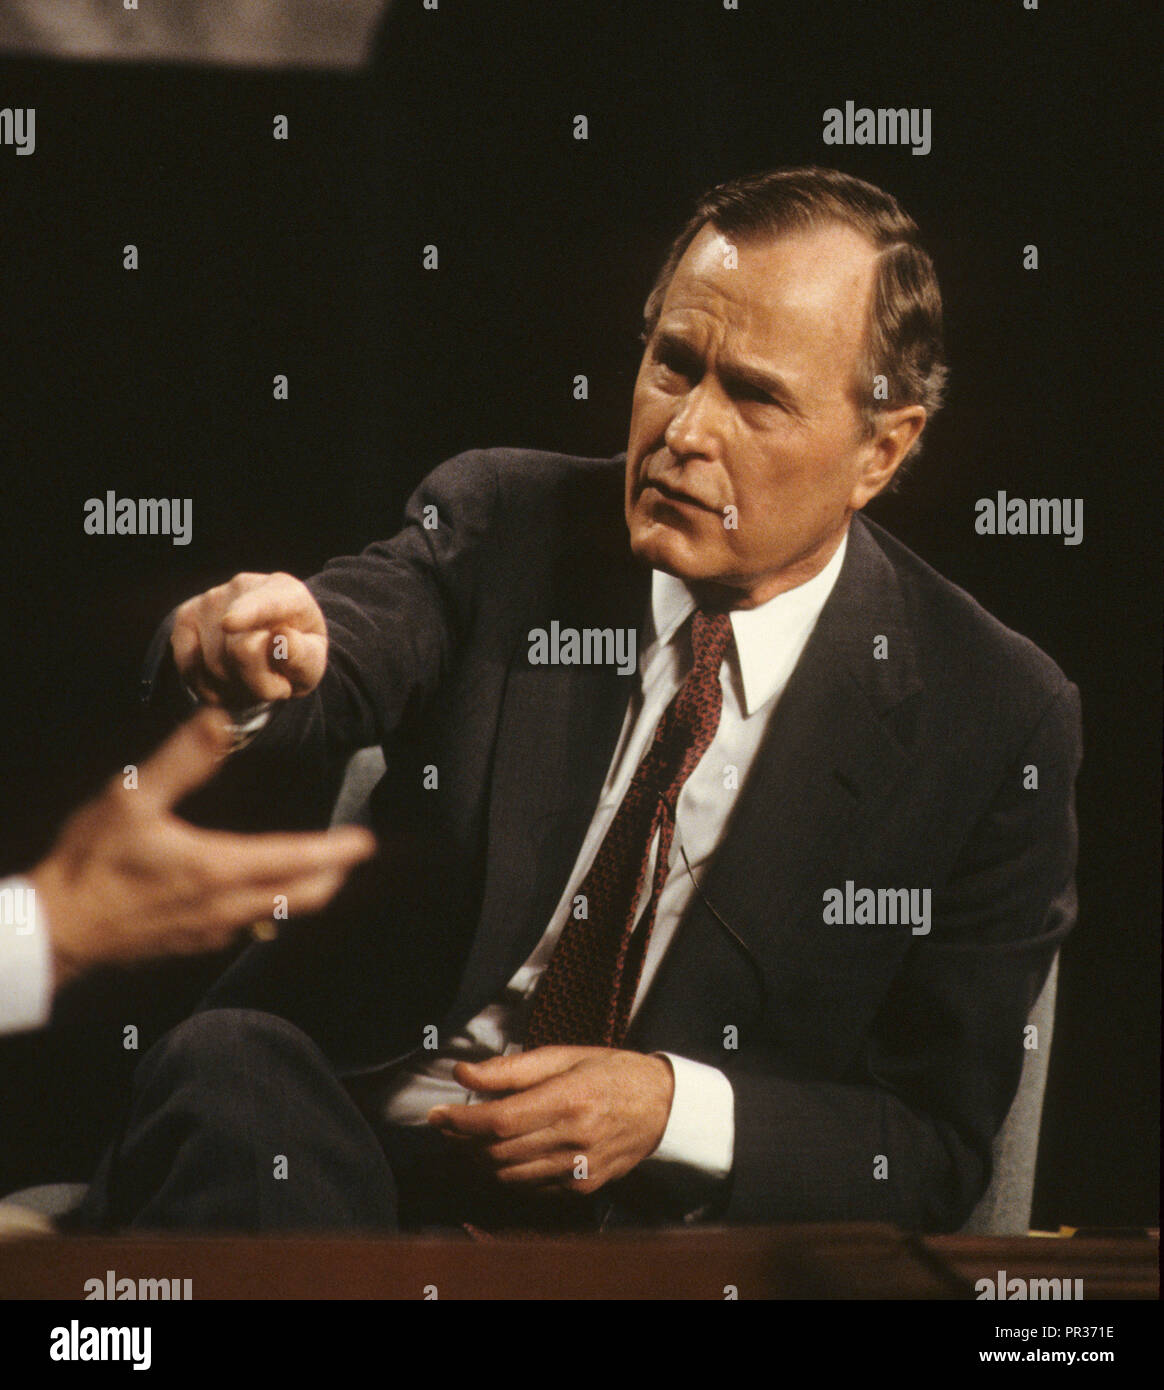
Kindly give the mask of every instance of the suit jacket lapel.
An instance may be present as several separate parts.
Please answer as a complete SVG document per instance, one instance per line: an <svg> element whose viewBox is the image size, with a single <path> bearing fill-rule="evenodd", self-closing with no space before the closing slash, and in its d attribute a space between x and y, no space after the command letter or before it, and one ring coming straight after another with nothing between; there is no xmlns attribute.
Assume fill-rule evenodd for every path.
<svg viewBox="0 0 1164 1390"><path fill-rule="evenodd" d="M623 675L612 665L530 665L528 628L547 627L554 620L564 627L639 628L649 596L650 572L633 561L623 530L588 550L592 565L564 567L518 637L509 662L491 787L486 882L478 929L449 1018L471 1016L498 991L535 948L559 899L591 821L635 684L635 674Z"/></svg>

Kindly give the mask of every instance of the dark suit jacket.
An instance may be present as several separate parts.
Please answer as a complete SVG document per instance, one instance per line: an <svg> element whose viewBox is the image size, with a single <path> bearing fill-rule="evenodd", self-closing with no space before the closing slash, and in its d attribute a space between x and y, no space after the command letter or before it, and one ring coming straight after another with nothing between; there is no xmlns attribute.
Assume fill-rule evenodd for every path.
<svg viewBox="0 0 1164 1390"><path fill-rule="evenodd" d="M735 1088L735 1167L711 1211L728 1222L879 1219L927 1229L957 1228L989 1181L990 1146L1018 1084L1026 1016L1074 916L1074 781L1080 758L1079 693L1044 653L1002 625L875 524L855 516L842 572L779 704L721 846L676 935L626 1042L638 1051L666 1050L720 1067ZM329 565L310 584L329 622L330 668L314 696L285 705L228 775L258 775L271 806L326 783L324 769L360 745L384 743L390 772L375 799L397 872L390 887L336 924L293 924L278 942L249 950L207 1002L275 1009L308 1029L345 1073L418 1050L426 1024L448 1036L498 993L544 932L592 816L634 681L610 667L530 665L527 634L536 626L637 627L649 595L649 573L632 562L622 514L623 459L591 460L498 449L462 455L439 467L413 495L401 534ZM915 936L908 925L826 925L823 894L852 880L857 887L932 889L932 931ZM424 768L436 767L439 786L424 790Z"/></svg>

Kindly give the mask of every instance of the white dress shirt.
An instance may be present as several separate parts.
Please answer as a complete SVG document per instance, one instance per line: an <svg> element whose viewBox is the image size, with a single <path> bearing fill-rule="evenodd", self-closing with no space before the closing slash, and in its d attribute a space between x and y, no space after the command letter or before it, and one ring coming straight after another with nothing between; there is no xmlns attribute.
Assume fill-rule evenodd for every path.
<svg viewBox="0 0 1164 1390"><path fill-rule="evenodd" d="M31 882L19 877L0 880L0 1034L22 1031L43 1026L51 1016L52 968L48 928Z"/></svg>
<svg viewBox="0 0 1164 1390"><path fill-rule="evenodd" d="M474 1103L477 1098L452 1078L453 1065L518 1051L533 996L585 878L662 715L693 664L688 620L696 603L683 581L656 570L642 635L639 677L593 818L559 902L539 943L499 996L429 1056L414 1055L400 1064L350 1081L348 1087L373 1118L400 1125L421 1125L433 1105ZM695 891L681 849L698 881L722 840L735 799L758 752L770 718L840 573L847 544L847 534L828 564L808 582L757 607L730 613L734 639L721 668L723 704L716 736L680 791L670 860L630 1017L638 1012ZM683 1163L710 1178L725 1178L731 1170L734 1140L734 1095L729 1081L719 1069L671 1054L666 1055L674 1073L674 1096L666 1130L650 1161ZM639 918L649 901L657 834L637 911Z"/></svg>

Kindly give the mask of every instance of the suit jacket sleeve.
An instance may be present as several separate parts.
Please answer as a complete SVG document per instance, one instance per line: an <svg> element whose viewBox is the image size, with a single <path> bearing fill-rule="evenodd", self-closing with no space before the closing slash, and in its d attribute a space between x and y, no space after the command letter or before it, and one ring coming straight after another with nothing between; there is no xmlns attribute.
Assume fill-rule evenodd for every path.
<svg viewBox="0 0 1164 1390"><path fill-rule="evenodd" d="M990 1146L1018 1087L1028 1013L1075 915L1074 874L1076 843L1073 785L1081 754L1079 699L1075 686L1065 682L1048 704L957 858L956 868L934 892L931 932L916 938L868 1037L859 1077L849 1084L787 1079L758 1064L726 1069L736 1094L735 1162L722 1219L752 1222L879 1219L922 1230L959 1227L990 1180ZM1025 786L1032 765L1037 771L1038 789Z"/></svg>
<svg viewBox="0 0 1164 1390"><path fill-rule="evenodd" d="M409 714L431 698L455 660L459 636L472 619L479 573L480 537L489 529L496 491L495 469L486 453L463 454L441 465L424 479L406 505L404 527L391 539L368 546L360 555L333 559L308 584L325 615L329 644L327 669L317 690L307 697L278 703L266 728L244 751L232 757L209 792L193 799L215 822L252 830L257 825L290 827L326 823L347 756L361 747L383 742ZM168 650L172 613L156 634L147 657L143 693L168 723L189 713L192 704L182 691Z"/></svg>

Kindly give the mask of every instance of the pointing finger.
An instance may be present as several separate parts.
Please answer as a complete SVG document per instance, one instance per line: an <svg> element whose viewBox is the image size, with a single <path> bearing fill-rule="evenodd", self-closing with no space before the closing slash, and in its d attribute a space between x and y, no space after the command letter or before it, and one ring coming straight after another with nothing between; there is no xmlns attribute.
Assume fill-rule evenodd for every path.
<svg viewBox="0 0 1164 1390"><path fill-rule="evenodd" d="M229 662L248 691L256 698L273 701L288 698L292 692L292 684L288 674L281 670L272 670L272 635L265 629L249 629L243 632L226 634L225 648Z"/></svg>

